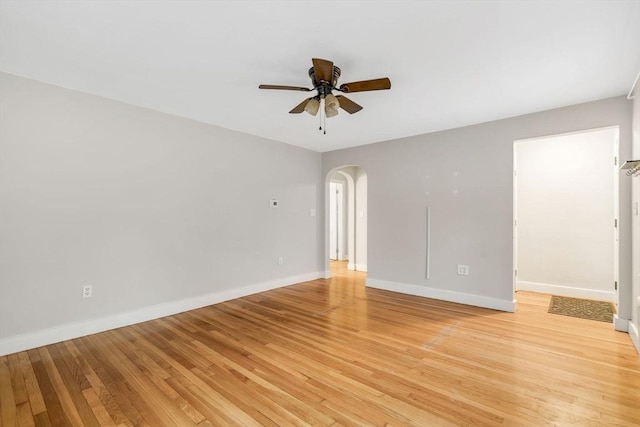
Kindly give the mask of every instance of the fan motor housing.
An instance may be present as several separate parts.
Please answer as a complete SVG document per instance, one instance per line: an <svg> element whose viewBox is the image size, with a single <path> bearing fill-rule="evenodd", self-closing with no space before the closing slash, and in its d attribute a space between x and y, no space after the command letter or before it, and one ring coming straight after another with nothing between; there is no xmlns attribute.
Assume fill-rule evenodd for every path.
<svg viewBox="0 0 640 427"><path fill-rule="evenodd" d="M333 68L333 78L331 82L327 82L323 84L328 85L331 87L329 89L336 86L338 79L341 75L341 71L339 67L335 66ZM314 67L311 67L308 72L309 76L311 79L314 88L318 88L321 84L321 83L317 81L315 76Z"/></svg>

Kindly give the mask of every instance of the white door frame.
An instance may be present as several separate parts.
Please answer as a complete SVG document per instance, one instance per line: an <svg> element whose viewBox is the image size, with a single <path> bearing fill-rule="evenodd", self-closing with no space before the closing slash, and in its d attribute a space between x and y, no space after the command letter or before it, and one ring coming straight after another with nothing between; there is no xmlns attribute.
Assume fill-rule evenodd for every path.
<svg viewBox="0 0 640 427"><path fill-rule="evenodd" d="M329 250L329 259L344 260L344 212L343 202L344 196L344 182L336 180L330 180L329 211L329 239L330 243Z"/></svg>

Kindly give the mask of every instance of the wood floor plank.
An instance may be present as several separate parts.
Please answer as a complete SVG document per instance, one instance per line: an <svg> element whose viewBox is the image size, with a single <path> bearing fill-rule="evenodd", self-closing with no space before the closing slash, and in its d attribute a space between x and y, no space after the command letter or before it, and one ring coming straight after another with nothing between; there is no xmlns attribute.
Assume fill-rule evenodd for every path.
<svg viewBox="0 0 640 427"><path fill-rule="evenodd" d="M49 376L49 370L52 364L45 364L40 357L41 351L45 351L44 347L36 349L29 350L28 353L39 388L41 391L44 403L46 408L46 412L38 413L34 418L37 426L40 423L49 423L55 426L68 426L72 425L65 412L61 404L61 399L64 399L64 396L59 396Z"/></svg>
<svg viewBox="0 0 640 427"><path fill-rule="evenodd" d="M64 342L77 364L81 367L83 374L91 386L89 389L82 390L86 399L85 391L90 390L97 396L100 402L110 416L114 423L118 425L131 425L106 386L105 386L100 377L93 368L95 367L100 371L102 371L98 361L93 357L91 353L81 340L73 340ZM95 415L96 411L89 400L87 400Z"/></svg>
<svg viewBox="0 0 640 427"><path fill-rule="evenodd" d="M518 292L518 312L507 313L364 287L365 274L346 270L344 263L332 263L333 279L316 280L253 295L180 314L0 358L0 425L55 426L91 425L110 426L300 426L524 426L557 425L602 426L640 426L640 359L627 334L614 331L611 324L548 314L549 295Z"/></svg>
<svg viewBox="0 0 640 427"><path fill-rule="evenodd" d="M12 387L11 375L8 364L9 364L9 360L7 356L0 356L0 425L12 426L16 424L17 420L16 407L16 401Z"/></svg>
<svg viewBox="0 0 640 427"><path fill-rule="evenodd" d="M99 380L99 384L104 385L104 392L97 392L100 398L116 423L131 426L144 424L144 420L135 406L133 402L139 396L129 388L124 378L121 374L105 356L99 344L99 339L95 335L76 340L78 347L87 360Z"/></svg>
<svg viewBox="0 0 640 427"><path fill-rule="evenodd" d="M20 359L18 354L12 354L7 356L7 366L10 372L11 386L13 390L14 400L15 404L18 405L28 401L28 394L21 367Z"/></svg>
<svg viewBox="0 0 640 427"><path fill-rule="evenodd" d="M249 426L258 426L259 424L239 408L227 399L216 390L212 389L191 371L197 366L190 362L186 362L186 359L175 351L165 352L166 344L161 344L161 346L156 346L156 342L161 342L162 338L159 338L157 334L149 333L149 328L144 328L139 325L135 325L130 328L138 334L139 344L164 359L168 363L182 376L183 376L193 383L192 392L197 389L199 393L207 393L207 402L214 405L215 408L230 419L233 424L243 424ZM150 338L155 340L151 341L145 337L145 331Z"/></svg>
<svg viewBox="0 0 640 427"><path fill-rule="evenodd" d="M202 389L198 387L178 373L166 380L177 392L195 408L207 418L198 425L202 425L208 421L214 425L233 425L237 423L227 416L222 408L209 402L210 398L208 394L208 389Z"/></svg>
<svg viewBox="0 0 640 427"><path fill-rule="evenodd" d="M83 420L76 405L85 403L84 398L77 400L77 390L72 386L66 371L60 369L64 364L57 352L55 345L46 346L38 349L42 361L46 369L55 393L59 399L61 407L69 421L69 426L80 427L84 426Z"/></svg>
<svg viewBox="0 0 640 427"><path fill-rule="evenodd" d="M41 412L35 415L34 416L35 427L50 427L59 425L61 426L65 424L52 424L47 412L45 411L46 412Z"/></svg>
<svg viewBox="0 0 640 427"><path fill-rule="evenodd" d="M16 409L17 415L17 421L16 425L22 427L35 427L35 422L29 402L27 401L18 404Z"/></svg>
<svg viewBox="0 0 640 427"><path fill-rule="evenodd" d="M101 426L110 427L115 427L116 425L114 421L111 417L108 411L102 403L100 399L93 388L87 388L82 391L82 393L95 416Z"/></svg>
<svg viewBox="0 0 640 427"><path fill-rule="evenodd" d="M162 376L156 375L157 370L150 369L148 364L143 360L139 356L135 346L130 342L121 333L112 331L111 343L128 358L128 362L133 362L130 369L134 369L138 372L143 385L152 389L156 388L164 396L169 399L189 418L196 424L201 422L205 419L202 414L195 409L181 396L167 384L165 380L169 377L167 373L161 370ZM165 373L168 377L163 377Z"/></svg>
<svg viewBox="0 0 640 427"><path fill-rule="evenodd" d="M30 406L33 416L46 411L46 406L37 380L30 360L27 352L19 352L18 356L28 398L30 403Z"/></svg>
<svg viewBox="0 0 640 427"><path fill-rule="evenodd" d="M118 359L118 366L121 372L131 386L140 396L144 396L145 402L150 409L154 413L159 417L177 425L189 425L193 423L188 414L181 410L164 392L153 384L136 366L125 354L121 352L114 333L111 331L105 334L110 345L104 345L104 352L109 356Z"/></svg>

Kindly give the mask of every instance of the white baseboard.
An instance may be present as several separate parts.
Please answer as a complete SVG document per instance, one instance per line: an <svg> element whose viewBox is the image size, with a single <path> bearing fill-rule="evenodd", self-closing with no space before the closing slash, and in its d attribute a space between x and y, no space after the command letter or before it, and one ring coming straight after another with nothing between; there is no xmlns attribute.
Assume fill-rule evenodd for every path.
<svg viewBox="0 0 640 427"><path fill-rule="evenodd" d="M617 314L614 314L613 319L613 325L615 330L617 331L624 332L628 332L629 330L629 325L630 323L628 319L619 318Z"/></svg>
<svg viewBox="0 0 640 427"><path fill-rule="evenodd" d="M328 270L324 272L324 276L320 277L326 279L330 279L332 278L332 274L330 270Z"/></svg>
<svg viewBox="0 0 640 427"><path fill-rule="evenodd" d="M614 291L602 291L583 288L571 287L549 284L521 281L516 282L516 290L528 291L563 296L613 302L615 297Z"/></svg>
<svg viewBox="0 0 640 427"><path fill-rule="evenodd" d="M367 270L367 265L365 264L355 264L351 262L350 261L347 265L347 270L352 271L361 271L366 272Z"/></svg>
<svg viewBox="0 0 640 427"><path fill-rule="evenodd" d="M355 270L358 271L367 272L367 264L355 264Z"/></svg>
<svg viewBox="0 0 640 427"><path fill-rule="evenodd" d="M516 300L505 300L477 295L427 287L418 285L405 284L374 279L367 279L365 284L369 287L381 289L413 295L480 307L510 312L515 312L516 304Z"/></svg>
<svg viewBox="0 0 640 427"><path fill-rule="evenodd" d="M639 332L636 326L633 322L629 322L628 325L628 332L635 347L638 353L640 354L640 337Z"/></svg>
<svg viewBox="0 0 640 427"><path fill-rule="evenodd" d="M316 272L249 285L235 289L231 289L186 299L164 303L142 308L132 311L108 316L54 327L0 339L0 356L76 338L155 319L254 294L324 277L322 273Z"/></svg>

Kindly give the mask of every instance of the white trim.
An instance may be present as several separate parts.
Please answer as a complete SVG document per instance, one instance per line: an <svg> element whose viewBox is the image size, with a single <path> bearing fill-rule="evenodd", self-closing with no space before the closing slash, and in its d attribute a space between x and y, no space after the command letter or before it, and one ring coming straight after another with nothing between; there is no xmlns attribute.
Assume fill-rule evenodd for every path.
<svg viewBox="0 0 640 427"><path fill-rule="evenodd" d="M430 228L431 221L431 217L430 206L426 206L426 244L425 265L426 263L425 272L425 278L430 280L430 248L431 226Z"/></svg>
<svg viewBox="0 0 640 427"><path fill-rule="evenodd" d="M620 125L612 125L610 126L606 126L575 131L571 131L558 134L551 134L522 139L514 140L514 143L525 142L540 140L548 139L558 137L588 133L597 131L601 131L611 129L620 129Z"/></svg>
<svg viewBox="0 0 640 427"><path fill-rule="evenodd" d="M347 270L348 270L352 271L355 270L355 264L351 262L350 261L347 265Z"/></svg>
<svg viewBox="0 0 640 427"><path fill-rule="evenodd" d="M614 302L615 295L614 291L604 291L573 287L541 283L518 281L516 284L516 290L521 291L528 291L555 295L604 301Z"/></svg>
<svg viewBox="0 0 640 427"><path fill-rule="evenodd" d="M328 270L324 272L324 276L320 277L326 279L330 279L332 278L332 274L330 270Z"/></svg>
<svg viewBox="0 0 640 427"><path fill-rule="evenodd" d="M631 100L631 99L635 98L636 95L633 94L634 91L640 78L640 72L639 72L635 79L629 92L627 96L627 100Z"/></svg>
<svg viewBox="0 0 640 427"><path fill-rule="evenodd" d="M516 300L505 300L477 295L427 287L418 285L407 284L392 282L375 279L367 279L365 284L369 287L418 296L475 306L509 312L515 312L516 306Z"/></svg>
<svg viewBox="0 0 640 427"><path fill-rule="evenodd" d="M638 330L633 322L628 322L628 332L631 339L638 353L640 353L640 335Z"/></svg>
<svg viewBox="0 0 640 427"><path fill-rule="evenodd" d="M355 269L356 271L367 272L367 264L355 264Z"/></svg>
<svg viewBox="0 0 640 427"><path fill-rule="evenodd" d="M234 289L230 289L195 297L153 305L128 312L58 326L0 339L0 356L80 337L151 320L207 306L273 289L322 278L322 273L315 272L301 275L288 277L250 285Z"/></svg>
<svg viewBox="0 0 640 427"><path fill-rule="evenodd" d="M615 330L617 331L624 332L628 332L630 323L628 319L619 318L617 314L614 314L613 319L613 325Z"/></svg>

